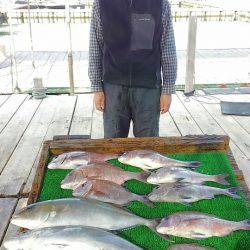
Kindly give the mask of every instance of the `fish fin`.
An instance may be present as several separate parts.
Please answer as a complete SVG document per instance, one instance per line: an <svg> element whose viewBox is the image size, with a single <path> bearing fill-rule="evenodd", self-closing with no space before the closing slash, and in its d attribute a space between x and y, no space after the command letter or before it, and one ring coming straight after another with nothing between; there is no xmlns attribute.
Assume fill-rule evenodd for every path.
<svg viewBox="0 0 250 250"><path fill-rule="evenodd" d="M137 200L142 202L146 204L148 207L153 208L154 208L154 206L153 202L151 202L147 196L137 196Z"/></svg>
<svg viewBox="0 0 250 250"><path fill-rule="evenodd" d="M183 182L177 182L173 184L173 187L176 188L182 188L190 185L190 184Z"/></svg>
<svg viewBox="0 0 250 250"><path fill-rule="evenodd" d="M215 196L213 195L208 196L206 198L207 200L211 200L215 198Z"/></svg>
<svg viewBox="0 0 250 250"><path fill-rule="evenodd" d="M180 197L185 200L189 200L193 197L181 195Z"/></svg>
<svg viewBox="0 0 250 250"><path fill-rule="evenodd" d="M186 163L188 164L184 167L195 168L196 168L200 166L200 162L198 161L190 161Z"/></svg>
<svg viewBox="0 0 250 250"><path fill-rule="evenodd" d="M184 180L186 179L182 177L178 177L180 178L175 178L176 182L178 182L178 183L183 181Z"/></svg>
<svg viewBox="0 0 250 250"><path fill-rule="evenodd" d="M192 205L188 202L183 201L180 203L186 206L190 206Z"/></svg>
<svg viewBox="0 0 250 250"><path fill-rule="evenodd" d="M250 219L245 220L238 223L240 223L240 229L245 230L250 230Z"/></svg>
<svg viewBox="0 0 250 250"><path fill-rule="evenodd" d="M154 191L160 188L160 186L157 186L153 188L153 192Z"/></svg>
<svg viewBox="0 0 250 250"><path fill-rule="evenodd" d="M218 176L217 174L213 180L214 181L221 184L226 185L230 185L230 183L226 180L224 179L226 178L230 175L228 174L218 174Z"/></svg>
<svg viewBox="0 0 250 250"><path fill-rule="evenodd" d="M56 248L60 248L59 249L61 248L64 249L65 247L69 247L69 245L68 244L58 243L52 243L47 245L49 246L47 247L52 246L56 246Z"/></svg>
<svg viewBox="0 0 250 250"><path fill-rule="evenodd" d="M108 231L115 235L119 235L119 230L109 230L105 229L107 230L104 229L104 231Z"/></svg>
<svg viewBox="0 0 250 250"><path fill-rule="evenodd" d="M158 235L163 239L173 243L175 242L169 239L171 238L167 235L161 234L156 231L155 231L157 234Z"/></svg>
<svg viewBox="0 0 250 250"><path fill-rule="evenodd" d="M227 190L228 192L225 194L235 199L241 199L241 198L237 193L238 190L242 190L241 189L240 187L233 187Z"/></svg>
<svg viewBox="0 0 250 250"><path fill-rule="evenodd" d="M108 197L108 195L106 193L99 190L94 192L96 193L96 195Z"/></svg>
<svg viewBox="0 0 250 250"><path fill-rule="evenodd" d="M206 238L206 235L204 234L193 231L189 232L192 234L192 238L198 240L200 240Z"/></svg>

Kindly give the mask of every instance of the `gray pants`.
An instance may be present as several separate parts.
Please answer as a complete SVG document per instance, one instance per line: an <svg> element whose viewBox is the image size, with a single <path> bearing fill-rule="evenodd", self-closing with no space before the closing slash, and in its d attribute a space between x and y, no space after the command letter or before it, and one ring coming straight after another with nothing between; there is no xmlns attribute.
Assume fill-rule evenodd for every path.
<svg viewBox="0 0 250 250"><path fill-rule="evenodd" d="M160 99L161 91L160 87L156 89L138 88L132 88L124 86L104 83L104 90L106 103L105 104L105 110L103 115L104 119L104 138L124 138L128 136L131 119L133 122L133 132L135 137L152 137L159 136L159 127L160 105Z"/></svg>

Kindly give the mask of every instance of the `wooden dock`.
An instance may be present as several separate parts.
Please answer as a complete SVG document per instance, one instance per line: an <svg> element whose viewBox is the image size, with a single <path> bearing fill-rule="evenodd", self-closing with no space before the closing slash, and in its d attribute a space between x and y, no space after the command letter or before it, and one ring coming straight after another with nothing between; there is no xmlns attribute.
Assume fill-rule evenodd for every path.
<svg viewBox="0 0 250 250"><path fill-rule="evenodd" d="M7 239L16 232L17 228L9 223L13 213L25 205L27 197L30 191L43 141L45 140L52 139L54 135L89 135L93 138L103 138L102 114L94 109L93 105L92 94L85 94L73 96L64 95L52 96L42 100L34 100L28 95L23 94L19 95L14 94L12 95L0 95L0 198L0 243ZM181 92L177 92L173 97L173 104L169 113L161 116L160 127L160 136L172 136L206 134L217 134L222 135L227 134L231 137L230 145L239 167L243 172L249 187L250 187L250 117L228 116L223 116L220 111L219 100L238 100L250 102L250 95L240 95L218 96L212 98L211 96L202 96L204 93L198 92L199 96L194 97L190 99L186 99ZM4 250L3 245L0 250Z"/></svg>
<svg viewBox="0 0 250 250"><path fill-rule="evenodd" d="M250 61L250 48L235 49L209 49L197 50L196 55L196 71L195 76L196 80L196 84L204 85L223 84L243 84L250 83L249 67ZM17 71L17 80L22 91L23 91L33 88L33 77L43 77L44 87L69 87L67 53L58 51L38 51L34 53L35 64L36 68L32 68L32 56L31 52L25 51L19 51L16 53ZM88 76L88 51L73 51L74 63L74 78L76 87L82 88L86 91L90 91L90 84ZM11 61L9 56L7 59L0 64L0 93L12 93ZM185 85L186 56L186 50L177 50L178 62L178 72L177 85Z"/></svg>

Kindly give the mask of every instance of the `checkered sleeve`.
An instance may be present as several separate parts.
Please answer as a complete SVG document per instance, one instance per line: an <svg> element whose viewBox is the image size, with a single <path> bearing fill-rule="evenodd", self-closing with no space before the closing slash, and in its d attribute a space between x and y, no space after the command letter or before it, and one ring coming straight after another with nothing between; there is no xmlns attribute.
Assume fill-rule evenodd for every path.
<svg viewBox="0 0 250 250"><path fill-rule="evenodd" d="M161 60L162 70L163 80L162 89L162 93L170 94L175 93L175 84L177 76L177 61L176 50L174 32L173 28L171 11L169 2L167 0L163 0L162 23L163 21L163 31L161 45Z"/></svg>
<svg viewBox="0 0 250 250"><path fill-rule="evenodd" d="M100 13L99 0L94 0L92 10L92 15L90 25L90 29L89 50L89 62L88 73L91 84L91 89L93 92L97 92L102 91L102 68L103 48L103 44L104 44L103 40L101 22Z"/></svg>

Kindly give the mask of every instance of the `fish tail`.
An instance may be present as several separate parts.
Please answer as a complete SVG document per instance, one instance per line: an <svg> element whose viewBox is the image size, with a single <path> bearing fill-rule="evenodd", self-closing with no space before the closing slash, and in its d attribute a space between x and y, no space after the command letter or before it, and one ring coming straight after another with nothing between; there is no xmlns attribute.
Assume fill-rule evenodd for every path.
<svg viewBox="0 0 250 250"><path fill-rule="evenodd" d="M143 182L147 183L147 178L150 176L151 172L139 172L141 173L136 173L136 178L134 179L136 179Z"/></svg>
<svg viewBox="0 0 250 250"><path fill-rule="evenodd" d="M143 202L144 203L149 207L153 208L154 206L153 202L151 202L147 196L139 196L138 194L137 199L137 200Z"/></svg>
<svg viewBox="0 0 250 250"><path fill-rule="evenodd" d="M214 181L221 184L226 185L230 185L230 183L226 180L224 179L226 178L230 175L227 174L217 174L219 175L215 175L213 178L213 182Z"/></svg>
<svg viewBox="0 0 250 250"><path fill-rule="evenodd" d="M226 195L227 195L235 199L240 199L241 198L237 193L237 191L241 189L240 187L232 187L234 188L227 189Z"/></svg>
<svg viewBox="0 0 250 250"><path fill-rule="evenodd" d="M238 221L239 225L238 229L241 230L239 229L246 230L250 230L250 219L246 219L248 220L244 220L239 222Z"/></svg>
<svg viewBox="0 0 250 250"><path fill-rule="evenodd" d="M191 161L187 162L187 163L186 167L195 168L199 167L200 166L200 162L198 161Z"/></svg>

